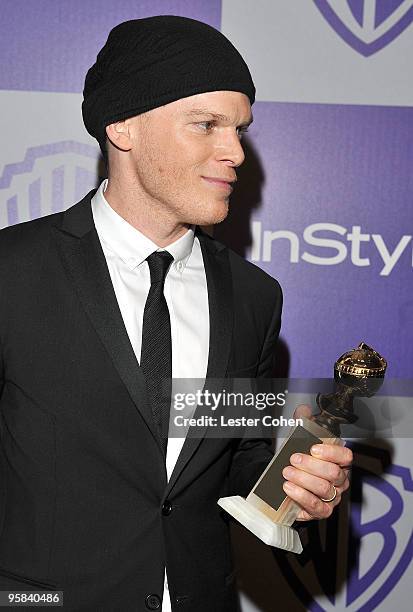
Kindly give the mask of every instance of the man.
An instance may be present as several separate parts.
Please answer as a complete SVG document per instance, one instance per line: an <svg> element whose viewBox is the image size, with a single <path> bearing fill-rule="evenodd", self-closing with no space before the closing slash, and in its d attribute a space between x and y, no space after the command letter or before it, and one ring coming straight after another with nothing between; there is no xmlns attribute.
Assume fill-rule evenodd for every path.
<svg viewBox="0 0 413 612"><path fill-rule="evenodd" d="M159 392L161 378L270 377L274 348L280 327L281 291L273 279L200 231L197 226L218 223L226 217L237 167L245 160L239 138L250 122L255 91L247 66L230 42L216 30L193 20L169 16L127 22L115 27L86 78L83 108L85 126L98 140L108 164L108 180L68 211L4 230L0 239L0 313L2 449L2 531L0 539L0 590L55 589L64 591L64 609L93 611L178 610L229 612L237 607L227 519L216 504L220 496L248 493L271 457L269 440L170 439L167 448L159 430L167 417ZM350 450L325 445L308 456L297 456L286 472L286 492L302 506L299 520L328 517L348 484L346 469L351 463Z"/></svg>

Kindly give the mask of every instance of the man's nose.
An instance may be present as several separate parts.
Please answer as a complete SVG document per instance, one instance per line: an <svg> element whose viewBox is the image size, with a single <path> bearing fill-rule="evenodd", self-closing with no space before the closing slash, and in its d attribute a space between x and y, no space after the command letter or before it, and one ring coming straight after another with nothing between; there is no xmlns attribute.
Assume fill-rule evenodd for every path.
<svg viewBox="0 0 413 612"><path fill-rule="evenodd" d="M236 130L231 130L231 132L227 132L216 146L218 159L221 161L226 161L230 166L236 167L240 166L243 162L245 158L245 154Z"/></svg>

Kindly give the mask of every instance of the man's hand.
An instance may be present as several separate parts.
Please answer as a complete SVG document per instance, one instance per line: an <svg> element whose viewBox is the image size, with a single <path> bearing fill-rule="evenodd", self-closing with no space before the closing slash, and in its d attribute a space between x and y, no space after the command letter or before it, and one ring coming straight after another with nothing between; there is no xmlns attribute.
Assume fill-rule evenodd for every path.
<svg viewBox="0 0 413 612"><path fill-rule="evenodd" d="M315 445L311 449L311 455L298 453L291 456L291 465L284 468L283 475L286 480L284 484L284 490L286 494L300 505L301 509L296 520L302 521L328 518L332 513L334 507L340 503L342 494L349 486L348 474L353 458L352 452L349 448L324 443ZM294 412L294 418L304 417L311 418L311 408L307 405L299 405ZM334 496L334 486L337 491L335 499L330 502L325 502L320 498L329 499Z"/></svg>

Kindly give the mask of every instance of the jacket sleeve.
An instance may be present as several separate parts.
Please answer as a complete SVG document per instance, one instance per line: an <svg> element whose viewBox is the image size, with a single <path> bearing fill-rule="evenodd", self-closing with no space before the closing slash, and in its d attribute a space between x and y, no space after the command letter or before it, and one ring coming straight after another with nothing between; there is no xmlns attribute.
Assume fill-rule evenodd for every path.
<svg viewBox="0 0 413 612"><path fill-rule="evenodd" d="M4 368L3 359L1 351L1 343L0 346L0 399L2 394L4 383Z"/></svg>
<svg viewBox="0 0 413 612"><path fill-rule="evenodd" d="M235 451L229 475L229 495L239 495L246 497L273 456L272 438L241 438ZM267 331L260 358L257 373L257 378L267 378L272 376L275 359L275 350L281 324L282 298L281 289L277 282L277 293L271 321Z"/></svg>
<svg viewBox="0 0 413 612"><path fill-rule="evenodd" d="M257 378L266 378L272 376L275 362L275 350L281 326L281 318L283 298L280 285L277 282L277 294L272 317L261 353L257 374Z"/></svg>
<svg viewBox="0 0 413 612"><path fill-rule="evenodd" d="M3 345L1 336L1 332L0 334L0 398L1 398L3 390L4 382L4 366L3 349Z"/></svg>

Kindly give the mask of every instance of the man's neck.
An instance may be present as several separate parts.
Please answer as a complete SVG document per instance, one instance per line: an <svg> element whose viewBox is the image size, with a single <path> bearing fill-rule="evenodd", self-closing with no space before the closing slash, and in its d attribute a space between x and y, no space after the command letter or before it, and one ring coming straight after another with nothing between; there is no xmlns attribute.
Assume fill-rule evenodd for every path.
<svg viewBox="0 0 413 612"><path fill-rule="evenodd" d="M160 247L164 248L171 244L177 240L188 231L189 224L180 223L175 220L165 211L165 207L159 202L155 200L147 201L137 189L121 187L119 183L115 180L111 179L108 183L107 187L103 195L111 208L131 225L151 240Z"/></svg>

